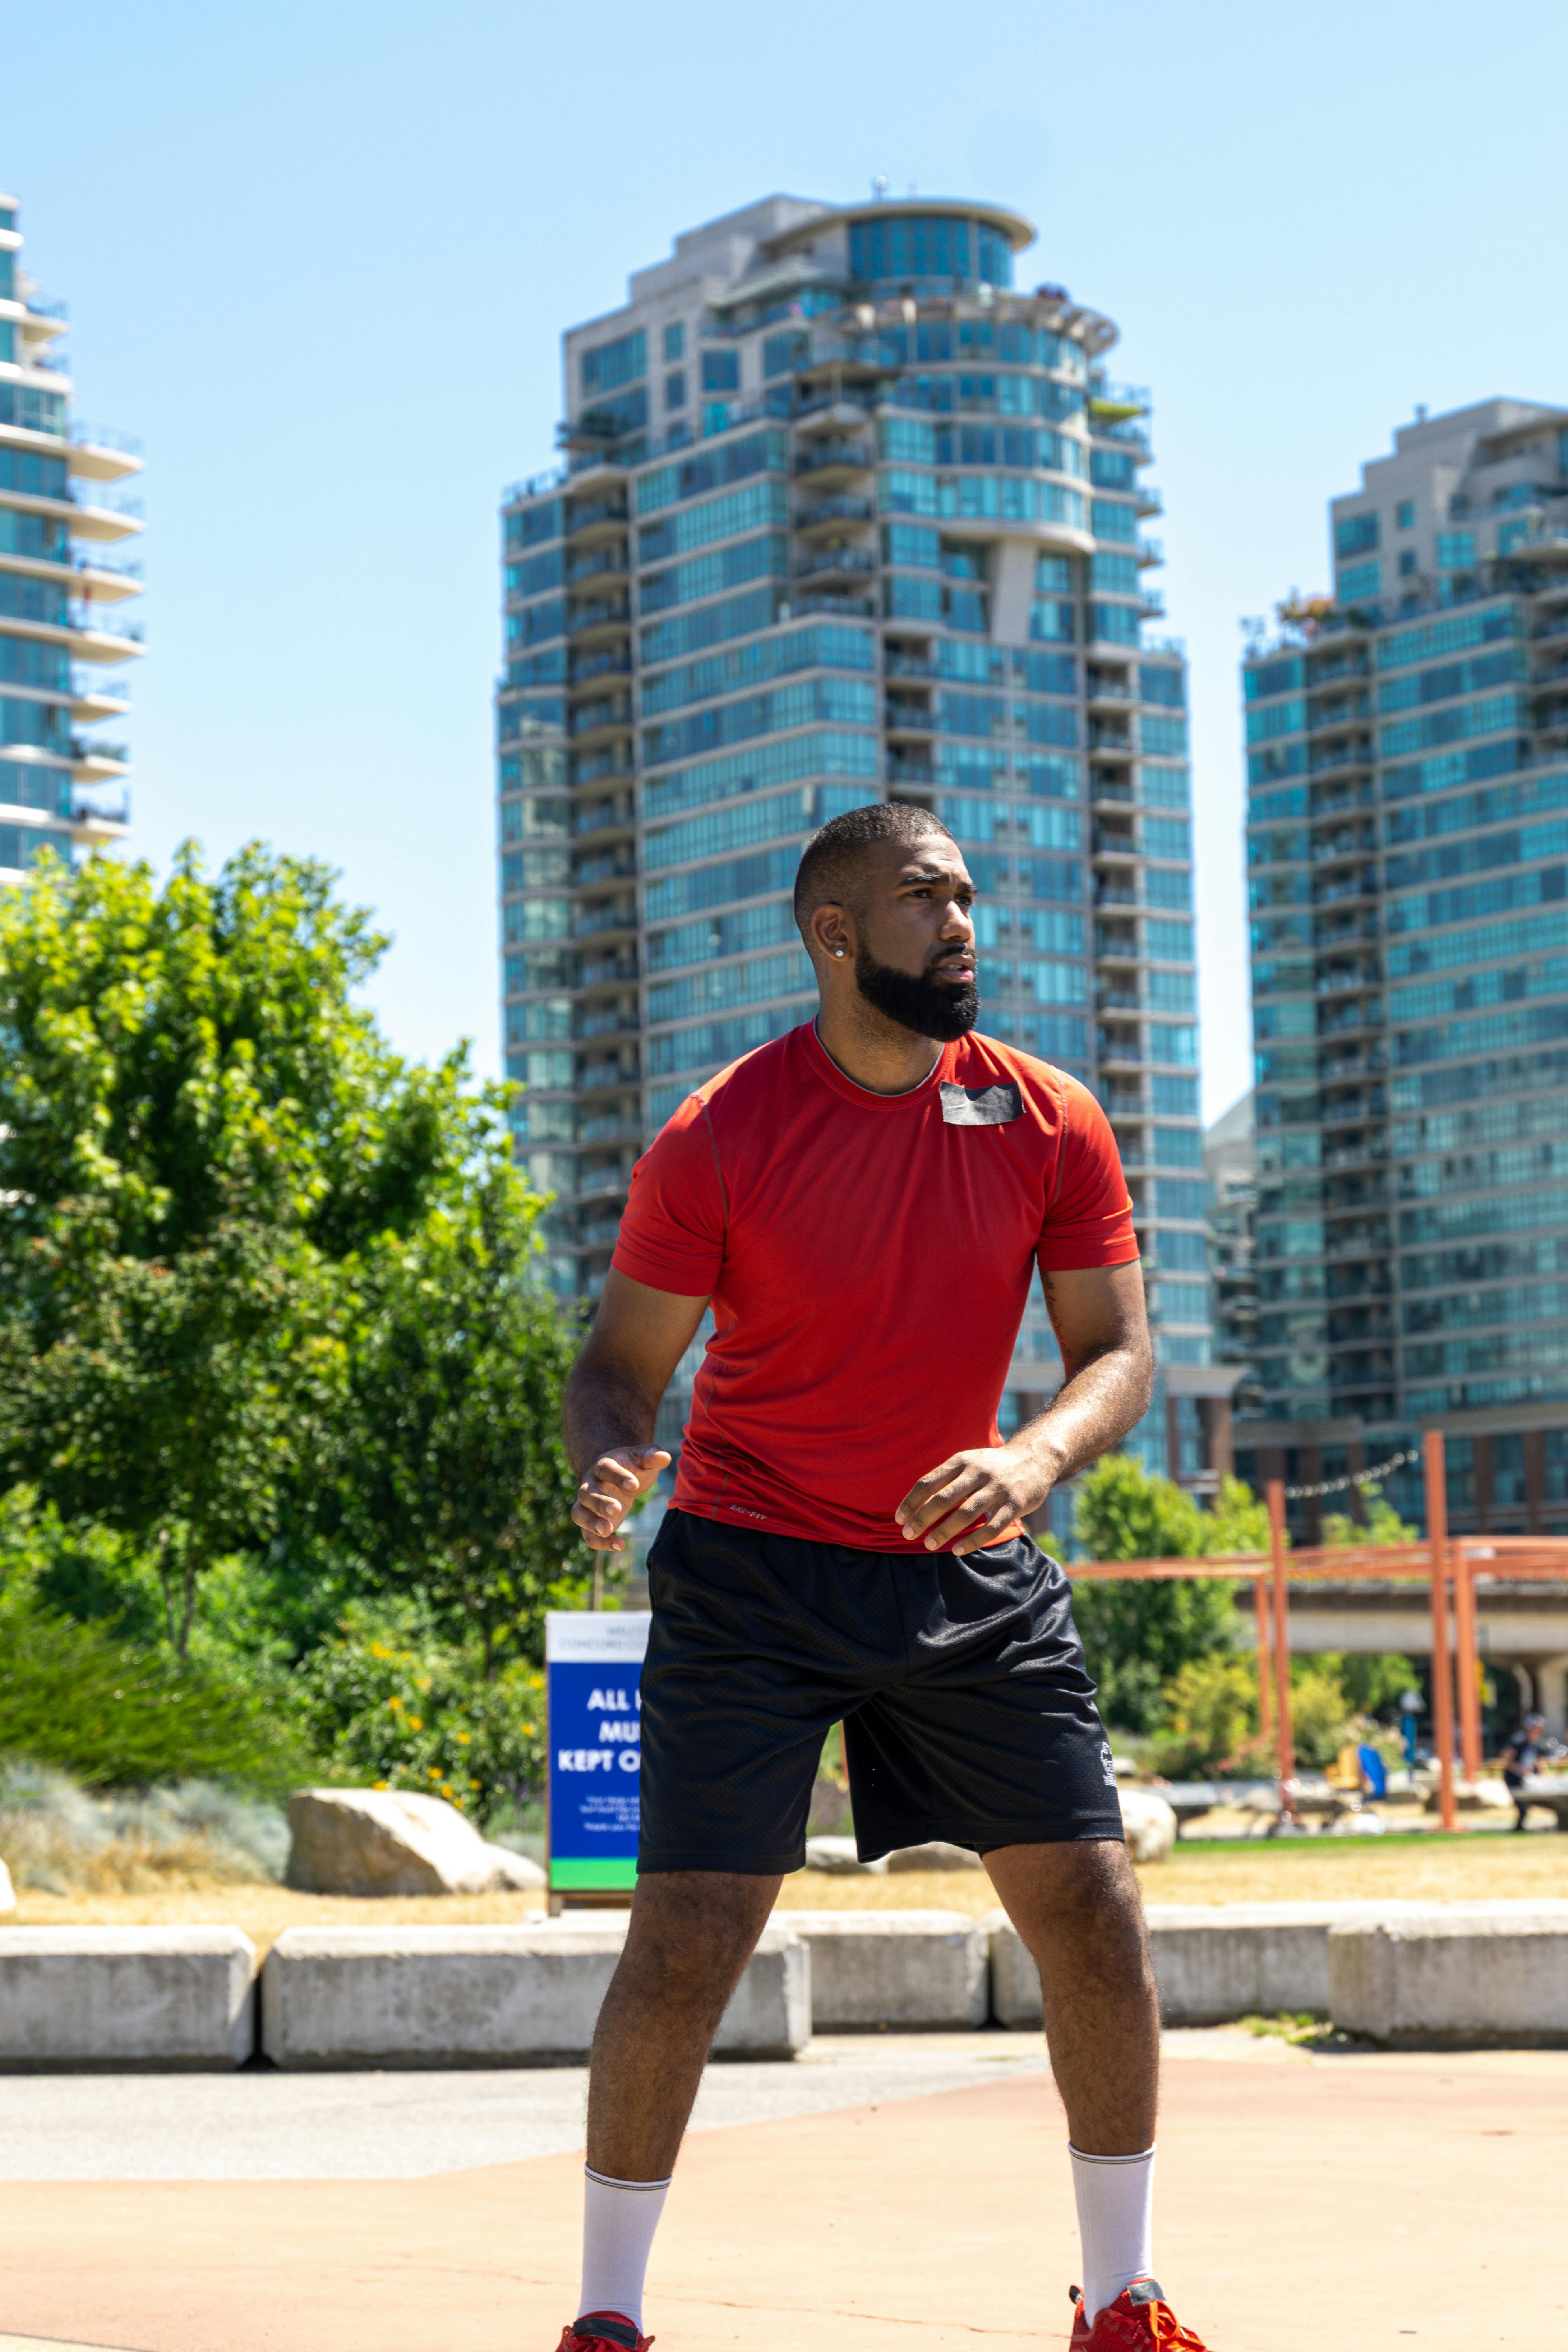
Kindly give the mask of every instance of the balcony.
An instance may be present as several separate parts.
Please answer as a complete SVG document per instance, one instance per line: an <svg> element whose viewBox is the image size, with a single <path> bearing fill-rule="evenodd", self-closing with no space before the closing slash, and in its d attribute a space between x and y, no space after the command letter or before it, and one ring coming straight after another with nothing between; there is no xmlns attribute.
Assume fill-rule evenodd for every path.
<svg viewBox="0 0 1568 2352"><path fill-rule="evenodd" d="M868 549L832 546L814 549L796 565L796 577L805 580L818 580L830 577L869 577L877 571L877 559L874 552Z"/></svg>
<svg viewBox="0 0 1568 2352"><path fill-rule="evenodd" d="M635 1064L628 1065L614 1062L591 1065L580 1071L576 1080L576 1089L583 1092L613 1089L626 1090L640 1085L640 1076Z"/></svg>
<svg viewBox="0 0 1568 2352"><path fill-rule="evenodd" d="M628 1118L616 1111L580 1120L577 1129L577 1140L583 1144L600 1144L623 1141L641 1142L642 1131L640 1118Z"/></svg>
<svg viewBox="0 0 1568 2352"><path fill-rule="evenodd" d="M569 637L576 637L605 630L623 630L628 627L630 620L629 603L625 597L575 604L569 612L566 622L566 633Z"/></svg>
<svg viewBox="0 0 1568 2352"><path fill-rule="evenodd" d="M1097 824L1092 827L1091 855L1096 858L1110 857L1134 859L1139 856L1138 846L1129 831Z"/></svg>
<svg viewBox="0 0 1568 2352"><path fill-rule="evenodd" d="M595 580L624 579L630 569L626 545L624 539L605 541L592 547L568 561L565 576L567 588L576 590L586 583Z"/></svg>
<svg viewBox="0 0 1568 2352"><path fill-rule="evenodd" d="M641 1025L635 1011L627 1012L616 1003L584 1013L574 1024L572 1034L574 1040L584 1041L613 1035L636 1035Z"/></svg>
<svg viewBox="0 0 1568 2352"><path fill-rule="evenodd" d="M1096 775L1091 785L1091 805L1132 805L1136 803L1133 789L1130 782Z"/></svg>
<svg viewBox="0 0 1568 2352"><path fill-rule="evenodd" d="M570 667L568 691L578 690L602 677L630 676L632 666L629 656L623 646L609 646L596 652L574 655Z"/></svg>
<svg viewBox="0 0 1568 2352"><path fill-rule="evenodd" d="M928 706L901 698L889 697L885 710L885 723L889 733L930 736L935 731L932 715Z"/></svg>
<svg viewBox="0 0 1568 2352"><path fill-rule="evenodd" d="M901 759L889 757L888 767L888 785L890 790L908 785L932 785L936 781L934 768L929 760L909 758Z"/></svg>
<svg viewBox="0 0 1568 2352"><path fill-rule="evenodd" d="M608 881L633 877L637 871L635 859L627 851L612 851L581 861L572 876L572 887L595 887Z"/></svg>
<svg viewBox="0 0 1568 2352"><path fill-rule="evenodd" d="M799 593L793 596L786 611L781 612L780 618L803 617L816 614L868 618L876 618L877 607L874 598L813 591Z"/></svg>
<svg viewBox="0 0 1568 2352"><path fill-rule="evenodd" d="M634 812L629 799L609 798L574 807L571 817L571 832L574 837L581 837L606 832L629 830L635 823Z"/></svg>
<svg viewBox="0 0 1568 2352"><path fill-rule="evenodd" d="M611 779L630 781L634 770L629 735L611 741L606 749L572 753L570 781L574 785L582 786Z"/></svg>
<svg viewBox="0 0 1568 2352"><path fill-rule="evenodd" d="M837 384L826 390L815 394L800 401L794 412L795 420L802 425L807 423L853 425L864 422L873 403L859 391L847 392Z"/></svg>
<svg viewBox="0 0 1568 2352"><path fill-rule="evenodd" d="M1149 462L1152 454L1150 438L1142 428L1131 421L1117 422L1096 418L1092 430L1095 440L1112 443L1120 449L1132 451L1136 462Z"/></svg>
<svg viewBox="0 0 1568 2352"><path fill-rule="evenodd" d="M795 516L795 530L805 532L847 523L869 523L874 521L876 510L872 501L863 498L849 496L837 496L826 499L801 509Z"/></svg>
<svg viewBox="0 0 1568 2352"><path fill-rule="evenodd" d="M120 776L127 771L130 763L129 748L121 744L73 739L71 744L72 773L78 782L89 783Z"/></svg>
<svg viewBox="0 0 1568 2352"><path fill-rule="evenodd" d="M1152 398L1148 388L1111 382L1097 370L1090 373L1088 396L1089 408L1098 430L1100 418L1114 422L1126 422L1152 412Z"/></svg>
<svg viewBox="0 0 1568 2352"><path fill-rule="evenodd" d="M612 1213L584 1223L580 1228L578 1235L578 1247L584 1248L613 1247L618 1238L620 1223L619 1213Z"/></svg>
<svg viewBox="0 0 1568 2352"><path fill-rule="evenodd" d="M567 732L574 741L608 730L628 730L634 719L629 695L620 694L600 699L577 703L568 711Z"/></svg>
<svg viewBox="0 0 1568 2352"><path fill-rule="evenodd" d="M566 536L579 541L587 534L609 527L627 525L629 518L628 505L624 498L606 497L595 499L575 499L571 502L565 523Z"/></svg>
<svg viewBox="0 0 1568 2352"><path fill-rule="evenodd" d="M1363 874L1335 882L1313 882L1312 904L1319 907L1342 902L1350 898L1377 897L1378 884L1374 870L1369 868Z"/></svg>
<svg viewBox="0 0 1568 2352"><path fill-rule="evenodd" d="M896 654L889 652L885 656L885 675L889 678L933 679L940 675L934 665L923 658Z"/></svg>
<svg viewBox="0 0 1568 2352"><path fill-rule="evenodd" d="M846 478L872 470L876 460L868 446L829 439L799 451L795 460L796 475L825 481L839 477Z"/></svg>
<svg viewBox="0 0 1568 2352"><path fill-rule="evenodd" d="M1129 759L1134 755L1134 748L1130 732L1125 726L1113 726L1090 719L1088 730L1088 748L1091 754Z"/></svg>
<svg viewBox="0 0 1568 2352"><path fill-rule="evenodd" d="M575 985L584 990L637 981L638 977L638 964L634 951L591 960L579 959Z"/></svg>
<svg viewBox="0 0 1568 2352"><path fill-rule="evenodd" d="M573 937L585 938L614 931L637 929L636 907L621 903L596 907L579 907L574 910Z"/></svg>

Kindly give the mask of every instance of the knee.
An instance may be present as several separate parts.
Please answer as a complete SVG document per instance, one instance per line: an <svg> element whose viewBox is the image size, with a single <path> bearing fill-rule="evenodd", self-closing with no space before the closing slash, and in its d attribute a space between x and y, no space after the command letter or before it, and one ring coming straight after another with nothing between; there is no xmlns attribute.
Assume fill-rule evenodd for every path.
<svg viewBox="0 0 1568 2352"><path fill-rule="evenodd" d="M706 1889L663 1886L645 1899L640 1885L619 1974L633 1981L646 1996L701 2008L717 2000L721 2009L743 1969L768 1915L744 1880L733 1879Z"/></svg>

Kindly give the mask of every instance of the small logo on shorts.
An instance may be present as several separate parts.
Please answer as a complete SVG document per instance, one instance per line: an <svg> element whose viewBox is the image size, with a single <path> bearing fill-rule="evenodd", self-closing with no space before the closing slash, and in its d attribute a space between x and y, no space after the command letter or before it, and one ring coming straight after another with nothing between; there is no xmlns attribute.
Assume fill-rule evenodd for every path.
<svg viewBox="0 0 1568 2352"><path fill-rule="evenodd" d="M1112 1752L1109 1743L1102 1742L1099 1750L1104 1784L1114 1789L1117 1784Z"/></svg>

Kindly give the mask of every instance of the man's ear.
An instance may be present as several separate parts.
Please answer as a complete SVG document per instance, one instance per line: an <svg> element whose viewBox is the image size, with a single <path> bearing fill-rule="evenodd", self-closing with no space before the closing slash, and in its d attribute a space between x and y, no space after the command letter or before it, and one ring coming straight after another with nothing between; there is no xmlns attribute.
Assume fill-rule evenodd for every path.
<svg viewBox="0 0 1568 2352"><path fill-rule="evenodd" d="M848 960L854 949L853 926L847 909L836 903L829 902L816 908L811 919L811 938L819 953L828 961Z"/></svg>

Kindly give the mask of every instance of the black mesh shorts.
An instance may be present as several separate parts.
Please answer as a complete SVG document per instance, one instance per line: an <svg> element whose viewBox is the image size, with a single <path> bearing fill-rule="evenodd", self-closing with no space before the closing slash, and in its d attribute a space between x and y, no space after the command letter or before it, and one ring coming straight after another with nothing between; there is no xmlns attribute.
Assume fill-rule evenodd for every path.
<svg viewBox="0 0 1568 2352"><path fill-rule="evenodd" d="M1071 1615L1068 1580L1026 1535L963 1558L916 1547L893 1555L759 1533L670 1509L647 1558L653 1617L642 1677L640 1872L705 1870L771 1875L801 1868L812 1790L826 1730L842 1719L858 1849L863 1861L933 1839L985 1851L1010 1843L1122 1839L1111 1759Z"/></svg>

